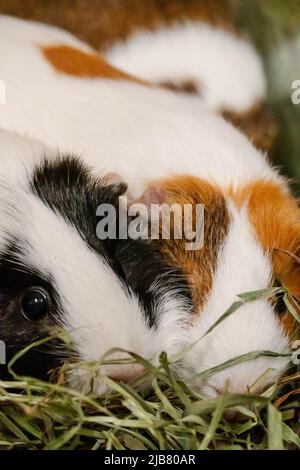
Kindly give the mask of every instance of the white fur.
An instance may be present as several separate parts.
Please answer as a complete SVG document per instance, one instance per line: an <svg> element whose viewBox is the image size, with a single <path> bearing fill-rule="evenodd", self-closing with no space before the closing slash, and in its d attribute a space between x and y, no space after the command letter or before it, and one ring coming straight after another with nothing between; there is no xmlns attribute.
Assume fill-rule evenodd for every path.
<svg viewBox="0 0 300 470"><path fill-rule="evenodd" d="M205 305L190 331L190 342L198 341L206 332L227 310L234 302L239 300L237 294L265 289L270 286L272 275L272 270L270 262L257 242L253 229L250 225L246 206L239 211L231 204L229 204L232 220L231 226L223 247L219 254L218 263L213 280L213 286ZM196 344L185 357L183 369L185 377L191 378L194 374L204 371L243 354L261 350L273 351L281 354L288 353L288 340L280 327L279 323L274 314L274 310L266 298L247 303L222 322L210 333ZM215 396L224 389L227 381L230 391L244 393L269 369L273 369L258 383L259 391L271 383L284 371L290 360L286 358L261 357L250 362L245 362L217 373L205 380L197 382L207 396Z"/></svg>
<svg viewBox="0 0 300 470"><path fill-rule="evenodd" d="M24 132L64 151L79 153L98 173L99 169L120 173L129 184L133 195L138 196L152 179L182 173L191 173L215 182L222 187L229 184L238 185L257 178L278 180L277 176L267 163L264 156L251 145L247 139L232 126L208 111L196 98L179 96L163 90L153 89L132 83L99 79L83 79L56 73L50 64L46 62L37 44L40 26L0 16L0 31L9 22L9 35L0 41L0 76L7 84L7 104L0 107L0 125L9 129ZM22 43L14 40L12 32L20 27L35 30L35 43ZM61 31L56 40L52 39L52 44L62 43ZM44 26L46 32L50 29L52 35L57 30ZM69 43L69 33L65 41Z"/></svg>
<svg viewBox="0 0 300 470"><path fill-rule="evenodd" d="M1 19L0 38L0 42L8 40L19 44L19 46L26 44L33 45L46 45L50 43L55 44L62 42L66 45L80 48L86 51L92 51L92 48L85 43L79 40L73 35L62 29L52 26L48 26L42 23L31 21L27 21L19 20L16 18L4 15L0 15Z"/></svg>
<svg viewBox="0 0 300 470"><path fill-rule="evenodd" d="M64 151L79 154L95 173L117 172L128 182L132 196L139 196L151 180L161 177L189 173L214 182L222 188L236 187L258 178L281 183L281 178L269 165L265 157L235 128L209 110L196 98L176 95L172 93L127 82L79 78L58 74L45 60L37 45L46 35L55 44L69 43L70 36L47 26L40 26L0 16L0 29L2 35L0 43L0 77L7 84L7 104L0 107L0 126L28 134ZM159 350L174 351L185 335L181 327L186 314L171 295L160 308L160 326L156 334L146 329L138 314L139 308L133 299L129 300L105 265L89 253L77 234L61 220L44 209L36 200L25 198L23 205L21 193L15 202L17 207L28 204L32 214L25 224L24 243L29 245L28 257L43 270L48 268L56 279L68 313L69 326L76 329L75 338L83 358L96 358L108 347L120 345L148 356L157 354ZM246 214L234 214L234 221L223 251L220 255L218 268L210 297L194 328L188 331L191 340L198 338L216 318L221 315L239 292L267 287L270 281L270 265L251 233ZM244 307L229 319L190 353L185 363L186 373L195 373L242 352L259 348L283 351L287 344L273 311L264 300ZM231 385L234 389L246 387L262 370L271 365L281 371L286 362L279 359L261 359L249 364L232 369ZM9 143L5 133L0 133L0 156L4 159L14 158L15 153L23 156L23 164L31 166L38 149L38 144L33 144L31 157L29 144L24 141L24 153L19 138L13 137ZM42 230L46 223L57 231L58 240L49 238ZM221 387L229 372L223 372L214 386ZM101 301L109 313L106 318L99 317ZM17 158L8 172L13 174L19 163ZM19 28L29 41L23 43L20 39ZM2 214L4 227L11 224ZM68 266L60 267L66 258ZM6 174L5 167L1 166L2 175Z"/></svg>
<svg viewBox="0 0 300 470"><path fill-rule="evenodd" d="M168 80L175 83L187 80L192 80L200 91L202 100L215 110L230 110L241 113L247 111L259 101L265 98L266 88L266 83L261 59L251 44L230 32L201 22L188 22L184 24L156 30L151 32L143 31L136 33L125 42L114 45L106 54L107 59L114 65L119 68L144 79L159 82Z"/></svg>

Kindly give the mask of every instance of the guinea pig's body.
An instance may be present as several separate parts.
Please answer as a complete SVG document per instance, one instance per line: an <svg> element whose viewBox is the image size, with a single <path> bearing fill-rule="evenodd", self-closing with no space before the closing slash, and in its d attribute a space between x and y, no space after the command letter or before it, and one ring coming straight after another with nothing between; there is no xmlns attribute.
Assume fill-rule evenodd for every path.
<svg viewBox="0 0 300 470"><path fill-rule="evenodd" d="M180 334L184 345L186 336L194 340L222 315L241 292L266 288L272 285L276 266L270 262L272 248L284 248L294 252L299 244L299 213L283 179L269 164L265 156L253 147L246 137L211 111L195 97L178 95L150 86L144 85L117 72L86 46L64 32L37 24L25 23L9 18L0 17L0 53L2 58L0 75L6 84L6 104L0 107L0 125L10 130L26 133L66 152L76 152L91 168L94 176L108 172L117 172L128 184L132 197L139 197L152 180L187 174L200 178L208 192L220 194L226 225L222 219L219 228L203 249L209 282L200 310L195 307L197 314L193 327L188 327L190 318L187 305L167 302L168 314L159 316L161 323L148 336L130 324L129 328L144 346L156 336L162 340L155 343L168 351L175 350L165 340L178 347ZM184 377L233 355L258 349L270 349L284 355L288 348L288 340L284 329L277 320L275 310L265 299L242 308L233 327L229 322L224 332L205 343L205 353L197 347L187 358L182 372ZM239 372L230 374L230 387L234 390L243 390L268 369L274 367L273 380L285 369L289 359L268 357L251 362L242 379ZM186 255L189 260L189 271L184 271L192 289L201 292L202 260ZM280 210L284 216L285 208L289 210L288 223L297 227L293 231L288 227L289 238L271 238L275 234L282 234L280 224L275 223ZM185 266L184 256L177 256L168 249L167 259L180 270ZM228 375L206 390L209 395L221 390ZM200 186L187 184L181 191L198 193ZM247 202L257 184L258 189L250 212ZM97 290L97 280L90 287L94 296L103 296ZM143 251L134 268L143 270ZM92 349L96 343L94 337L89 342ZM273 229L264 231L271 221ZM190 281L191 272L197 275ZM143 286L134 285L135 291ZM290 203L285 205L285 195ZM90 275L83 281L89 283ZM74 291L72 286L69 302ZM227 342L223 349L222 340Z"/></svg>
<svg viewBox="0 0 300 470"><path fill-rule="evenodd" d="M98 170L99 160L104 171L119 172L129 184L133 196L139 195L151 179L181 173L188 173L216 181L219 185L238 184L260 177L278 180L278 176L269 166L265 159L243 136L212 113L197 98L176 95L150 86L143 86L125 77L115 75L100 57L89 48L65 32L46 26L5 17L0 17L1 55L3 59L0 69L2 79L6 84L6 104L0 107L0 126L28 134L60 149L81 154L87 163Z"/></svg>
<svg viewBox="0 0 300 470"><path fill-rule="evenodd" d="M138 0L125 0L95 0L87 2L63 2L56 0L49 2L42 2L38 0L31 0L27 2L20 0L0 0L0 9L2 14L33 20L59 27L72 33L98 50L106 49L118 41L127 39L138 30L155 30L163 25L180 23L187 20L200 20L217 25L222 25L227 28L233 29L230 12L226 0L215 0L208 2L204 0L191 0L187 2L180 0Z"/></svg>
<svg viewBox="0 0 300 470"><path fill-rule="evenodd" d="M103 0L81 3L52 1L41 4L40 0L30 0L30 4L15 0L4 4L0 1L0 12L39 21L66 29L105 55L108 61L119 68L137 76L177 91L198 95L210 107L222 114L244 132L260 149L269 150L274 143L277 132L277 125L275 117L266 103L266 83L261 58L252 45L244 39L234 24L232 4L225 0L206 1L202 0L184 2L177 0L128 1L114 0Z"/></svg>

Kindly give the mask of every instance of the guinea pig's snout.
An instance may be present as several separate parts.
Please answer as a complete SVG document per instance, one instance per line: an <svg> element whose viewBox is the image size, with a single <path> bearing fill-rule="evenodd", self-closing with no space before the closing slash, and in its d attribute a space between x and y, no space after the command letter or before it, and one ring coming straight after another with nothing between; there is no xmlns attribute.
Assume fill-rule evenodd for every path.
<svg viewBox="0 0 300 470"><path fill-rule="evenodd" d="M209 392L209 395L213 397L217 397L227 393L243 394L260 395L267 388L265 387L260 386L244 387L237 387L227 382L224 386L216 387L212 385L208 385L207 388L207 392Z"/></svg>
<svg viewBox="0 0 300 470"><path fill-rule="evenodd" d="M106 378L110 379L117 383L121 382L123 383L127 383L136 378L142 375L145 369L141 364L111 364L100 366L98 370L93 370L85 369L80 367L73 370L68 377L68 382L71 387L85 393L91 393L96 396L101 396L114 390L114 386L107 381ZM144 382L137 384L141 390L147 382L146 378Z"/></svg>
<svg viewBox="0 0 300 470"><path fill-rule="evenodd" d="M226 385L218 387L211 385L206 385L205 394L211 398L217 398L227 393L249 395L261 395L267 387L263 387L258 385L251 387L237 387L230 385L227 381ZM227 421L238 421L239 419L243 419L243 415L240 411L235 408L229 407L224 410L223 415Z"/></svg>
<svg viewBox="0 0 300 470"><path fill-rule="evenodd" d="M113 369L107 373L108 377L112 379L117 382L120 382L127 383L139 376L144 372L144 367L140 364L128 364L130 365L117 366Z"/></svg>

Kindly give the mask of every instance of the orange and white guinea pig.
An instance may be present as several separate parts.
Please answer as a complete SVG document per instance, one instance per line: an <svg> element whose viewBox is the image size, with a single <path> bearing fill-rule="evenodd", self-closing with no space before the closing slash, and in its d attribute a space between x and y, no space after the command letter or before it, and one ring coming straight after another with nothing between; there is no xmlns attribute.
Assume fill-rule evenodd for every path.
<svg viewBox="0 0 300 470"><path fill-rule="evenodd" d="M230 0L191 0L187 3L180 0L138 0L95 0L91 2L60 2L56 0L49 2L13 0L9 2L0 1L0 12L46 23L61 27L71 32L105 55L108 61L117 67L142 79L148 80L175 91L198 95L208 106L224 116L246 134L255 145L264 150L271 150L276 138L278 129L275 115L266 103L266 82L261 58L251 44L244 39L234 23L233 9Z"/></svg>
<svg viewBox="0 0 300 470"><path fill-rule="evenodd" d="M285 180L268 162L266 156L254 147L246 137L194 96L173 93L141 82L109 65L88 46L62 30L35 23L2 16L0 20L0 76L6 86L6 103L0 107L0 126L41 140L46 144L63 152L78 154L83 162L91 168L91 175L96 176L101 172L117 172L127 182L132 198L139 198L156 181L164 180L164 190L180 202L197 199L206 203L208 230L203 250L190 255L182 252L179 246L166 244L160 253L182 269L189 283L194 303L194 317L187 306L184 313L174 296L151 327L151 333L146 349L149 356L153 339L158 334L162 348L165 337L169 344L178 345L178 324L181 328L182 344L195 340L223 314L241 292L263 289L272 285L275 279L290 286L295 295L299 292L299 272L294 262L276 250L284 249L296 254L300 244L300 213L295 200L290 193ZM290 322L280 321L275 305L264 299L244 305L238 313L225 321L185 356L180 372L185 377L221 362L233 356L260 349L286 354L289 348ZM209 395L220 393L228 379L230 388L235 391L243 391L268 369L273 371L263 379L262 387L278 377L288 365L288 357L262 357L218 374L206 384L198 384ZM132 269L144 270L141 252L135 259L132 255ZM133 292L141 287L132 274L131 281ZM170 325L167 335L159 327L163 324L165 329ZM119 328L116 322L111 328Z"/></svg>

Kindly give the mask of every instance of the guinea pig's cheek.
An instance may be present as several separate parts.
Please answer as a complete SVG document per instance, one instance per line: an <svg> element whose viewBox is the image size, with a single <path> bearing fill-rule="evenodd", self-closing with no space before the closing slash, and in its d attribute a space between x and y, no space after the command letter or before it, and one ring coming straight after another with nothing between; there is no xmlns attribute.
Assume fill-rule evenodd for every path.
<svg viewBox="0 0 300 470"><path fill-rule="evenodd" d="M85 393L91 393L94 395L102 395L114 389L111 381L116 382L128 383L141 375L144 371L144 367L140 364L132 363L134 364L114 364L101 366L101 364L97 370L93 367L89 369L89 366L84 367L80 366L71 370L67 376L67 381L71 387ZM145 387L145 383L142 383L141 387Z"/></svg>
<svg viewBox="0 0 300 470"><path fill-rule="evenodd" d="M244 363L238 364L232 367L210 375L207 379L203 380L200 379L193 382L194 385L205 398L215 398L227 392L233 393L252 394L258 395L264 392L268 387L276 382L288 366L288 361L283 358L279 358L274 361L263 358L258 359Z"/></svg>
<svg viewBox="0 0 300 470"><path fill-rule="evenodd" d="M267 300L260 300L247 303L224 320L207 335L202 337L214 323L212 316L216 311L224 311L224 309L218 308L215 301L209 310L207 304L198 321L191 329L191 342L194 346L188 352L185 358L185 378L190 379L193 386L203 394L212 397L222 393L226 390L236 393L259 393L284 373L289 364L289 345L288 338L275 315L275 311ZM275 351L279 356L271 357L262 356L252 360L243 361L231 367L226 366L226 362L257 351ZM221 365L221 370L214 374L213 369Z"/></svg>

